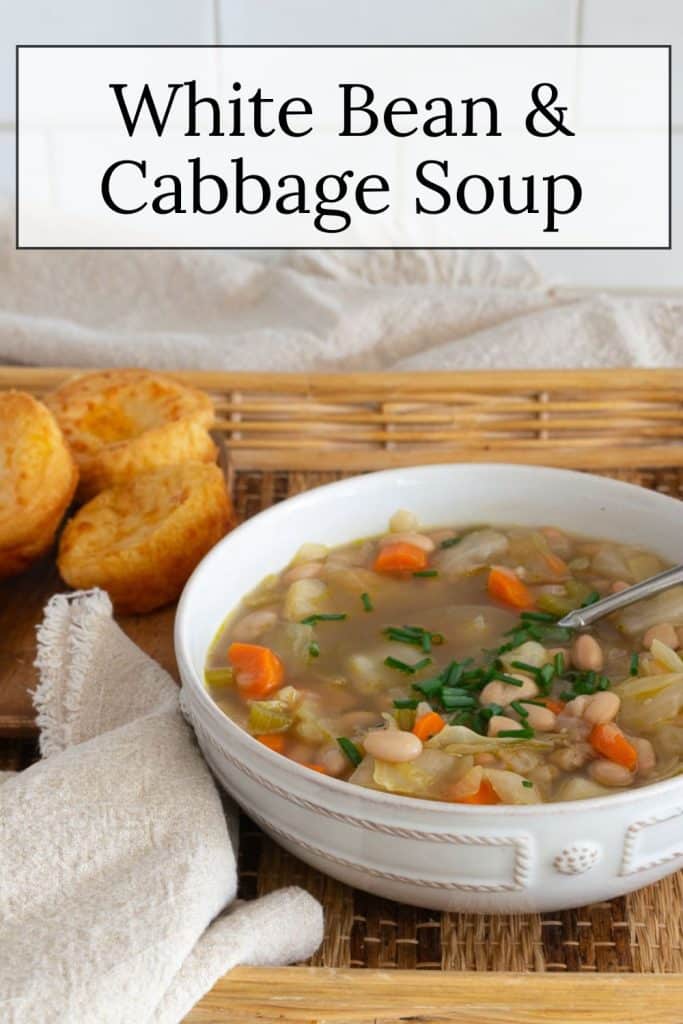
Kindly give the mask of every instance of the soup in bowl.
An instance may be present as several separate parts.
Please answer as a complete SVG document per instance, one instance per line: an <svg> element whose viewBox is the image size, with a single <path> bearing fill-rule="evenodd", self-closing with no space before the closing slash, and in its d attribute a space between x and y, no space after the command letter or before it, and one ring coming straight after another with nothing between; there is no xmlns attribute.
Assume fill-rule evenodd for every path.
<svg viewBox="0 0 683 1024"><path fill-rule="evenodd" d="M683 767L683 662L678 653L683 637L683 586L637 604L580 633L557 625L562 615L661 571L666 565L653 551L606 540L574 536L555 526L423 527L413 512L398 510L382 535L334 548L306 542L283 571L268 576L230 614L209 651L204 677L210 694L225 713L268 748L318 772L383 792L470 804L518 804L585 799L671 777Z"/></svg>
<svg viewBox="0 0 683 1024"><path fill-rule="evenodd" d="M216 776L262 826L302 858L350 883L402 900L439 908L493 910L555 909L624 892L661 876L681 863L680 713L683 667L679 654L683 602L676 590L633 607L581 634L557 626L562 614L680 560L681 506L669 498L602 478L542 468L462 465L388 471L320 488L258 515L221 542L197 569L178 608L176 640L186 710Z"/></svg>

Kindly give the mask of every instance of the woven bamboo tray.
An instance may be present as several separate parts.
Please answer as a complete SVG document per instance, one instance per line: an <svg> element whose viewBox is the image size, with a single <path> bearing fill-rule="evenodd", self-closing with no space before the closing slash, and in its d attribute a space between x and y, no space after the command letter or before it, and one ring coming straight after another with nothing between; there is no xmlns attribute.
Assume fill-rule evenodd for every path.
<svg viewBox="0 0 683 1024"><path fill-rule="evenodd" d="M492 917L431 912L389 902L347 887L314 871L282 850L244 818L240 856L241 893L246 899L286 884L301 884L321 900L326 910L326 939L309 966L278 970L244 969L229 974L188 1017L190 1022L325 1021L384 1024L409 1018L429 1024L450 1021L495 1024L499 1021L640 1022L655 1024L683 1021L683 873L621 899L555 914ZM589 469L683 498L683 371L621 371L469 373L319 376L197 373L176 375L210 391L217 403L217 429L226 440L226 472L240 519L293 494L361 470L438 461L514 461ZM49 559L22 578L0 585L0 736L0 767L23 768L37 756L27 684L31 686L34 630L43 602L60 584ZM150 616L125 619L124 628L147 650L173 670L172 608ZM0 387L21 387L40 395L68 375L66 370L0 368ZM445 971L436 987L428 972ZM499 972L493 985L480 972Z"/></svg>

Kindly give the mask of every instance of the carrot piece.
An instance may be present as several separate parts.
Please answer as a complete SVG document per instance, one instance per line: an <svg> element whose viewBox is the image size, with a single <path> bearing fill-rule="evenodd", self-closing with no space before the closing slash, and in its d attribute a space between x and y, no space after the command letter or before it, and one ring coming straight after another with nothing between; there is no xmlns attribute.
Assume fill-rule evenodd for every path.
<svg viewBox="0 0 683 1024"><path fill-rule="evenodd" d="M420 716L416 721L412 730L413 734L417 736L421 740L425 742L433 736L440 732L446 725L445 720L437 713L432 711Z"/></svg>
<svg viewBox="0 0 683 1024"><path fill-rule="evenodd" d="M283 753L285 746L285 737L281 734L261 734L253 736L255 739L273 751L279 753Z"/></svg>
<svg viewBox="0 0 683 1024"><path fill-rule="evenodd" d="M269 648L254 644L233 642L228 649L228 659L235 672L235 679L243 697L250 699L261 699L281 686L284 679L284 668L278 656Z"/></svg>
<svg viewBox="0 0 683 1024"><path fill-rule="evenodd" d="M561 713L565 706L565 703L559 700L552 698L547 698L541 697L537 699L547 708L557 715Z"/></svg>
<svg viewBox="0 0 683 1024"><path fill-rule="evenodd" d="M495 805L501 802L491 783L488 779L483 778L477 791L467 796L454 801L458 803L482 805Z"/></svg>
<svg viewBox="0 0 683 1024"><path fill-rule="evenodd" d="M300 762L303 766L311 770L325 775L329 774L327 770L324 765L315 763Z"/></svg>
<svg viewBox="0 0 683 1024"><path fill-rule="evenodd" d="M563 577L569 575L569 569L567 563L555 553L549 552L543 556L549 568L553 574Z"/></svg>
<svg viewBox="0 0 683 1024"><path fill-rule="evenodd" d="M499 601L520 610L531 608L534 602L531 593L525 585L513 571L505 567L497 566L492 566L489 573L487 588L490 596Z"/></svg>
<svg viewBox="0 0 683 1024"><path fill-rule="evenodd" d="M373 566L374 570L378 572L397 572L422 571L427 565L428 561L426 552L420 547L404 542L394 542L386 545L379 550Z"/></svg>
<svg viewBox="0 0 683 1024"><path fill-rule="evenodd" d="M594 749L604 757L632 771L637 767L638 756L635 747L631 744L617 725L612 722L595 725L590 733L589 740Z"/></svg>

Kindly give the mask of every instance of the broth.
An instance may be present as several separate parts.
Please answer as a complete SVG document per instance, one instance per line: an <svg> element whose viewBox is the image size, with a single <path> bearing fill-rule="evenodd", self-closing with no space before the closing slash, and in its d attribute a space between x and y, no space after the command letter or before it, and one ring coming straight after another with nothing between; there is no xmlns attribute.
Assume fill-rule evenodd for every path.
<svg viewBox="0 0 683 1024"><path fill-rule="evenodd" d="M421 529L409 512L396 513L387 534L331 549L305 544L287 569L264 580L229 617L220 630L207 659L206 680L210 695L229 717L275 751L317 771L367 787L400 794L465 803L525 803L577 799L637 786L678 773L683 751L683 663L678 655L683 619L683 587L640 603L578 635L555 624L567 611L666 568L659 557L643 549L571 535L551 527L538 528L470 526Z"/></svg>

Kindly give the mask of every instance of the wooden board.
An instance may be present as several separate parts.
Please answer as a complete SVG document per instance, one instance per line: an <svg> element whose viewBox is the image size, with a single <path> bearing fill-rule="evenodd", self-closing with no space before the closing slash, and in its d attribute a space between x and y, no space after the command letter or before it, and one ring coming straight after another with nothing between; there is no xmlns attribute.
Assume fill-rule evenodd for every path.
<svg viewBox="0 0 683 1024"><path fill-rule="evenodd" d="M680 1024L683 1019L683 976L593 975L589 976L497 973L495 978L474 972L443 973L436 984L432 975L410 971L369 971L359 972L310 968L288 968L272 969L238 968L222 979L185 1019L186 1024L328 1024L475 1024Z"/></svg>

